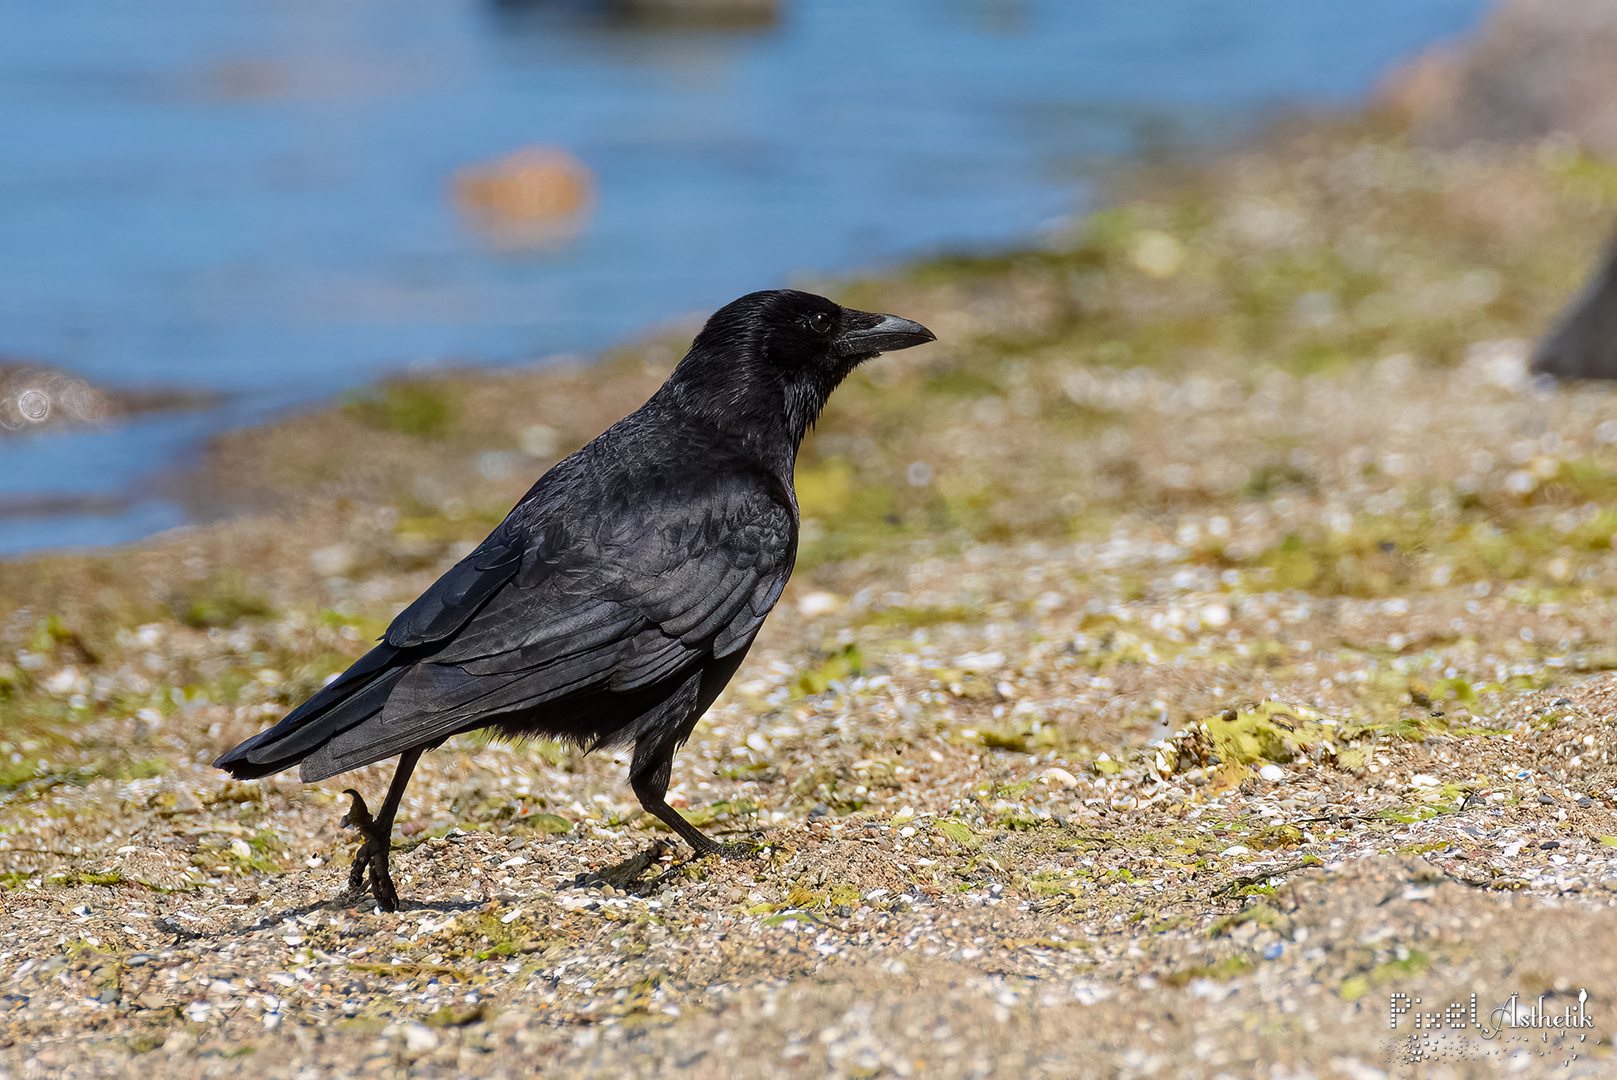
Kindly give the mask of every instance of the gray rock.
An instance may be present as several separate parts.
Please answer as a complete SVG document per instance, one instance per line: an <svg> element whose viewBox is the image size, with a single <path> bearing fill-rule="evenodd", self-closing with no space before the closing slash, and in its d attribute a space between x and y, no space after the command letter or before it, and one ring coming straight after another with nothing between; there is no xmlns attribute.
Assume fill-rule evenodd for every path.
<svg viewBox="0 0 1617 1080"><path fill-rule="evenodd" d="M1604 266L1567 308L1556 327L1536 348L1531 363L1533 371L1562 378L1617 379L1617 241L1614 241Z"/></svg>

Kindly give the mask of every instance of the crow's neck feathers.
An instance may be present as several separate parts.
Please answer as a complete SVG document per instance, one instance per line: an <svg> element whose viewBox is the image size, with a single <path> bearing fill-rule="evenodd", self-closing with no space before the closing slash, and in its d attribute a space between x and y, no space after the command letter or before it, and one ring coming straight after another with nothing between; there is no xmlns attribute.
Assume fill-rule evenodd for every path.
<svg viewBox="0 0 1617 1080"><path fill-rule="evenodd" d="M747 455L788 477L802 441L817 419L833 392L858 361L808 362L786 366L772 363L764 343L756 341L729 342L720 350L699 340L657 395L669 407L719 432Z"/></svg>

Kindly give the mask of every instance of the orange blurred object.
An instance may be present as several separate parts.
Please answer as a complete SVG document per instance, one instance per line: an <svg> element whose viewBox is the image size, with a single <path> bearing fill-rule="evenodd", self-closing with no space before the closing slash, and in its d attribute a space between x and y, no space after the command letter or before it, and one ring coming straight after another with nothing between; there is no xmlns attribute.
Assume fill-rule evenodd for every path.
<svg viewBox="0 0 1617 1080"><path fill-rule="evenodd" d="M595 178L589 169L573 155L557 147L538 146L523 148L495 161L465 167L457 171L450 182L455 205L472 217L481 230L498 240L527 244L555 241L571 235L594 200Z"/></svg>

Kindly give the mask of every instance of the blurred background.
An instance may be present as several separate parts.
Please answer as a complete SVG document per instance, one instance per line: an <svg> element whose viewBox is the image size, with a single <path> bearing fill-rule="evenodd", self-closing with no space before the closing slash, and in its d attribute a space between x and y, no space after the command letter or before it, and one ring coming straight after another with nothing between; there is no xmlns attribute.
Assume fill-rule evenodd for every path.
<svg viewBox="0 0 1617 1080"><path fill-rule="evenodd" d="M901 0L876 6L828 0L531 0L399 0L30 4L6 0L0 42L0 465L0 553L125 542L186 521L153 479L188 460L207 437L393 374L438 366L521 364L593 352L752 290L941 252L1026 246L1093 204L1093 179L1119 161L1181 153L1236 137L1286 111L1359 103L1392 64L1474 25L1483 0L1367 0L1353 5L1162 0L1138 4L1061 3L1056 0Z"/></svg>

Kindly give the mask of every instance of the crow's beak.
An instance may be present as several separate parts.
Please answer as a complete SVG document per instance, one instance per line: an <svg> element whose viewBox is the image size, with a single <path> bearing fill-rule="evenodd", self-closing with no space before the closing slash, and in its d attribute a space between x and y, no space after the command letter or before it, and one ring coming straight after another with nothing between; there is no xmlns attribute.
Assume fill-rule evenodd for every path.
<svg viewBox="0 0 1617 1080"><path fill-rule="evenodd" d="M845 330L835 341L835 352L845 356L872 356L882 352L904 349L936 340L935 335L921 324L892 315L847 310L844 319Z"/></svg>

